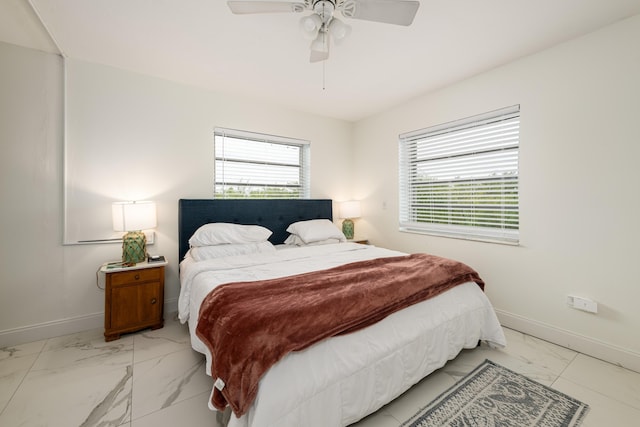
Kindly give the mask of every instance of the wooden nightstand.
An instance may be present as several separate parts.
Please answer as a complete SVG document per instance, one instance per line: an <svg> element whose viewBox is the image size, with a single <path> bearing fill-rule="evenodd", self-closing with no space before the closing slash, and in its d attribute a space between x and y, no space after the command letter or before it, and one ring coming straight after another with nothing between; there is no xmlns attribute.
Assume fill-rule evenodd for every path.
<svg viewBox="0 0 640 427"><path fill-rule="evenodd" d="M147 328L157 329L163 327L164 285L164 272L167 261L150 263L142 262L130 267L121 267L111 268L105 265L100 269L105 275L105 342L119 339L121 334L136 331Z"/></svg>

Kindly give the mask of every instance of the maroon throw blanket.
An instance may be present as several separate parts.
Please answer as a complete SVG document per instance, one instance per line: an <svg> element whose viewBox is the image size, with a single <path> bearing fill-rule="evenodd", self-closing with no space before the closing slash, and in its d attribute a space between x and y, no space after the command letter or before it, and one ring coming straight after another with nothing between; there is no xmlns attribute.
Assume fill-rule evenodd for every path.
<svg viewBox="0 0 640 427"><path fill-rule="evenodd" d="M416 254L405 256L382 258L352 263L330 269L263 281L231 283L219 286L211 291L202 303L196 333L212 353L211 375L217 381L212 398L212 404L221 411L228 403L238 418L246 412L256 396L259 381L266 371L289 352L303 349L325 338L355 331L370 325L401 309L434 296L462 283L474 281L483 289L485 284L474 270L460 262L425 254Z"/></svg>

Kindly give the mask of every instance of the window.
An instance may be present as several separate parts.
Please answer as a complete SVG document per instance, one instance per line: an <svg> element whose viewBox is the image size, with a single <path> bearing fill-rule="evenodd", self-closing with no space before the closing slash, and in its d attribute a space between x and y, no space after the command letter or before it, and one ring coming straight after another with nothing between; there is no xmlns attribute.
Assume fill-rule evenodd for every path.
<svg viewBox="0 0 640 427"><path fill-rule="evenodd" d="M400 135L400 230L451 237L514 244L519 242L519 202L518 179L519 135L519 105Z"/></svg>
<svg viewBox="0 0 640 427"><path fill-rule="evenodd" d="M308 198L310 193L309 168L309 157L310 145L308 141L235 130L216 128L214 132L215 160L215 180L214 197L219 198Z"/></svg>

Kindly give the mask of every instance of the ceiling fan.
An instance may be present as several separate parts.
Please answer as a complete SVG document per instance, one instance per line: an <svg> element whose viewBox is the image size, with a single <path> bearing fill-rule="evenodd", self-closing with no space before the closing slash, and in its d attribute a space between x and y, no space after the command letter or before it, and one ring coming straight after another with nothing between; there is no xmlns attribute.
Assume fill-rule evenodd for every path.
<svg viewBox="0 0 640 427"><path fill-rule="evenodd" d="M282 1L255 1L235 0L237 1L226 1L233 14L285 13L287 12L300 13L311 10L311 14L303 16L300 21L300 27L305 37L312 41L310 47L311 53L310 62L318 62L328 59L330 41L331 37L338 43L348 36L352 28L336 17L336 12L340 12L343 17L406 26L412 23L419 6L419 1L401 0L305 0L292 2Z"/></svg>

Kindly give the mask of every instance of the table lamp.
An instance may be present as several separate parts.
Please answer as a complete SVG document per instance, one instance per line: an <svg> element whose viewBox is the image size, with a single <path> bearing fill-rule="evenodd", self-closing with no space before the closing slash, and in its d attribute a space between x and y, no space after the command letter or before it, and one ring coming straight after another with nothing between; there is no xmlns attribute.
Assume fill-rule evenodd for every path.
<svg viewBox="0 0 640 427"><path fill-rule="evenodd" d="M141 231L156 227L156 206L154 202L146 201L134 201L132 202L113 202L112 207L113 230L118 231L123 231L128 232L123 236L122 255L122 259L123 263L137 263L145 260L146 256L146 235Z"/></svg>
<svg viewBox="0 0 640 427"><path fill-rule="evenodd" d="M342 231L346 238L350 240L354 238L354 224L352 220L354 218L358 218L361 214L360 201L345 201L340 204L340 210L341 218L344 218L342 225Z"/></svg>

